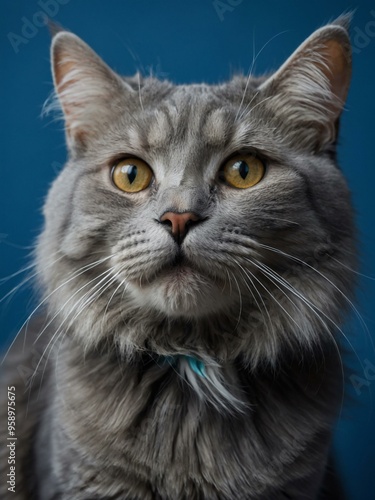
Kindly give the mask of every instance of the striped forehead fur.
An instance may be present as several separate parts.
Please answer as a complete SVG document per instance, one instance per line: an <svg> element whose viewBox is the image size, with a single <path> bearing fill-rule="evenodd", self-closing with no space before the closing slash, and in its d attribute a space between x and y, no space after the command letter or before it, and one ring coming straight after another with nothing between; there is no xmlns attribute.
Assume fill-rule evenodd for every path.
<svg viewBox="0 0 375 500"><path fill-rule="evenodd" d="M209 146L222 147L228 140L231 134L233 126L230 125L225 109L219 109L215 108L211 109L202 103L202 110L191 106L188 100L182 112L181 108L183 108L179 102L179 112L175 106L164 106L164 109L158 110L150 117L150 122L148 128L145 133L146 147L155 149L165 147L172 136L176 134L180 136L183 131L188 136L196 135ZM204 107L207 111L203 111Z"/></svg>

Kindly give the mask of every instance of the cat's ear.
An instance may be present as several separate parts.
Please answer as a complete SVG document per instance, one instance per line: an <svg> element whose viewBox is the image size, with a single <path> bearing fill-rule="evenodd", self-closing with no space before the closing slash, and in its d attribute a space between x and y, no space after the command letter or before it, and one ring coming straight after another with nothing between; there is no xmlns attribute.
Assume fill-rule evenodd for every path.
<svg viewBox="0 0 375 500"><path fill-rule="evenodd" d="M275 73L260 86L259 90L267 96L265 103L275 117L285 136L295 147L317 151L336 140L338 120L344 105L348 91L351 74L351 47L347 29L350 20L349 16L343 16L334 22L317 30L303 43Z"/></svg>
<svg viewBox="0 0 375 500"><path fill-rule="evenodd" d="M56 95L63 112L65 121L68 146L72 149L77 148L85 148L89 139L99 134L105 124L110 122L115 103L119 95L125 92L133 93L132 89L115 73L111 70L91 48L77 36L69 32L63 31L57 33L53 38L51 50L52 69Z"/></svg>

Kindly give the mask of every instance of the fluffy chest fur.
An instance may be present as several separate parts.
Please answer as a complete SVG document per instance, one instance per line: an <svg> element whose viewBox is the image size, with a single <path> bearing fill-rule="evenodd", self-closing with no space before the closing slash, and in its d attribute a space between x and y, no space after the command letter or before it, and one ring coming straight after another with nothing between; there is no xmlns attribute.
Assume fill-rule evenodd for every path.
<svg viewBox="0 0 375 500"><path fill-rule="evenodd" d="M251 376L238 364L220 368L229 379L235 377L246 405L240 414L224 413L197 401L192 388L182 380L178 367L161 366L148 359L140 359L136 365L125 367L119 360L108 355L82 357L76 346L61 346L56 373L60 392L51 394L50 406L39 433L38 445L42 451L37 467L44 472L40 479L42 492L46 476L60 494L80 499L96 498L239 499L256 498L289 489L292 483L311 475L315 478L319 459L318 476L322 473L327 452L327 437L339 394L337 356L328 351L324 367L290 358L287 370L270 372L263 369ZM309 485L309 498L313 498L320 484L313 480ZM48 457L59 451L53 463Z"/></svg>

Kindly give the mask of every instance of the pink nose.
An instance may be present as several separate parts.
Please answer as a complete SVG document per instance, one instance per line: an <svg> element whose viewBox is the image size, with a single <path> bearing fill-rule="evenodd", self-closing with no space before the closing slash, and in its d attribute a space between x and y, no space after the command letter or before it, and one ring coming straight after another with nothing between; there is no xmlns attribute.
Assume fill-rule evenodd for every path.
<svg viewBox="0 0 375 500"><path fill-rule="evenodd" d="M191 212L178 213L172 212L165 212L160 219L161 222L169 224L171 227L171 231L174 238L180 243L181 243L187 232L188 228L192 223L200 220L199 216Z"/></svg>

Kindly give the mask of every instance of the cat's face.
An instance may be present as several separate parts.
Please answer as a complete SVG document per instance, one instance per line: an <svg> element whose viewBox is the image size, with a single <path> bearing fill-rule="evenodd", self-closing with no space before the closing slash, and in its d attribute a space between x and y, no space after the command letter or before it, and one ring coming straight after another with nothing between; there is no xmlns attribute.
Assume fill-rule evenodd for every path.
<svg viewBox="0 0 375 500"><path fill-rule="evenodd" d="M231 334L231 345L222 337L209 342L226 344L217 352L232 350L234 355L250 345L274 345L281 340L314 340L314 327L323 330L328 326L316 309L336 320L338 309L333 303L342 303L335 287L346 291L351 281L330 257L352 266L353 252L351 209L346 185L332 158L338 117L347 91L350 74L350 56L346 30L334 24L316 32L271 79L237 78L226 84L178 86L152 79L120 79L78 38L65 32L56 35L53 46L55 83L65 116L71 158L52 188L45 208L46 228L40 240L38 258L52 309L62 318L63 326L78 325L77 334L94 343L115 333L118 341L141 349L152 344L154 350L201 349L202 333L167 338L167 331L156 324L208 324L221 323ZM300 333L302 320L307 331ZM129 334L129 324L136 333Z"/></svg>

